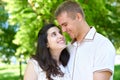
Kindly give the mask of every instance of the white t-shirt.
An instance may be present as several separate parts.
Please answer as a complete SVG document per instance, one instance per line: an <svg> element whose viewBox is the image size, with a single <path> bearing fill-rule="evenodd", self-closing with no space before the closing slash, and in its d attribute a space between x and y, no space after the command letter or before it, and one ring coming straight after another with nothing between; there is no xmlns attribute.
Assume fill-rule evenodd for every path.
<svg viewBox="0 0 120 80"><path fill-rule="evenodd" d="M35 72L37 73L38 79L39 80L49 80L46 78L46 74L39 65L37 61L33 59L31 59L27 62L31 62L33 64ZM71 77L67 67L64 67L61 65L59 66L61 70L64 74L64 76L63 77L57 76L55 77L51 76L53 80L71 80L71 78L69 77Z"/></svg>
<svg viewBox="0 0 120 80"><path fill-rule="evenodd" d="M84 40L80 43L75 42L72 44L68 45L68 50L70 53L70 59L68 65L69 71L70 69L70 74L71 74L73 78L72 80L93 80L93 72L99 70L106 70L106 69L111 71L113 75L114 71L114 67L115 53L115 49L112 44L108 39L101 35L102 34L96 33L95 27L91 28L87 35L85 36ZM112 76L111 79L112 80Z"/></svg>

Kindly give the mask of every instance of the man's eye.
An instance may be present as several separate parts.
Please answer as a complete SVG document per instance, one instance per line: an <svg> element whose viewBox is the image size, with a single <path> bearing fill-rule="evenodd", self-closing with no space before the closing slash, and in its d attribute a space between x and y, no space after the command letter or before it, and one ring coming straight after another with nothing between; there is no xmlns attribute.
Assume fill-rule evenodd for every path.
<svg viewBox="0 0 120 80"><path fill-rule="evenodd" d="M65 23L60 26L65 27L68 25Z"/></svg>
<svg viewBox="0 0 120 80"><path fill-rule="evenodd" d="M64 27L68 25L66 24L64 24Z"/></svg>

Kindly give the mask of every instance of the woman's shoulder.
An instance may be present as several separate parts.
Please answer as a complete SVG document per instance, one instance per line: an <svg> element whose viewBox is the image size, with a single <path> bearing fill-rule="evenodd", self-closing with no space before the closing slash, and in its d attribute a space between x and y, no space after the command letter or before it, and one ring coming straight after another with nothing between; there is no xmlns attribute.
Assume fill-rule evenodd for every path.
<svg viewBox="0 0 120 80"><path fill-rule="evenodd" d="M36 60L32 58L28 60L28 63L32 63L34 65L38 65L38 64L37 60Z"/></svg>
<svg viewBox="0 0 120 80"><path fill-rule="evenodd" d="M43 71L41 67L39 65L37 61L38 60L36 60L32 58L29 60L28 59L28 63L31 63L33 65L35 72L39 73L39 72Z"/></svg>
<svg viewBox="0 0 120 80"><path fill-rule="evenodd" d="M29 60L28 59L28 63L31 63L33 65L34 69L34 70L37 74L38 78L38 80L47 80L46 77L45 73L41 67L39 65L37 61L38 60L36 60L32 58Z"/></svg>

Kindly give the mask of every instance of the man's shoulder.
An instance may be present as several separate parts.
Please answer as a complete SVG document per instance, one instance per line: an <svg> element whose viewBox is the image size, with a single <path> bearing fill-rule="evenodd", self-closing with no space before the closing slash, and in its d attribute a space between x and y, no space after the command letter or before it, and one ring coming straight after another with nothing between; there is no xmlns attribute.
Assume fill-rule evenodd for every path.
<svg viewBox="0 0 120 80"><path fill-rule="evenodd" d="M100 47L103 46L101 47L113 49L115 50L114 46L112 42L111 40L110 42L110 39L106 37L99 33L96 33L96 39L95 37L97 45Z"/></svg>
<svg viewBox="0 0 120 80"><path fill-rule="evenodd" d="M106 43L111 43L111 41L109 40L110 39L105 36L99 33L96 33L95 38L95 40L100 42L104 43L108 42Z"/></svg>
<svg viewBox="0 0 120 80"><path fill-rule="evenodd" d="M103 35L97 32L96 33L95 37L101 39L102 40L106 40L104 39L108 38Z"/></svg>

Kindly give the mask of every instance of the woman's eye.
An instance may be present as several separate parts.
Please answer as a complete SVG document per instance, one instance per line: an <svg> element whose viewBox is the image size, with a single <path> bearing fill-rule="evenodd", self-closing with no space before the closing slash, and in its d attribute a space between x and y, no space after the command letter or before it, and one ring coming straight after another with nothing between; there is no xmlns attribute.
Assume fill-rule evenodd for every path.
<svg viewBox="0 0 120 80"><path fill-rule="evenodd" d="M52 36L56 36L56 33L54 32L53 31Z"/></svg>

